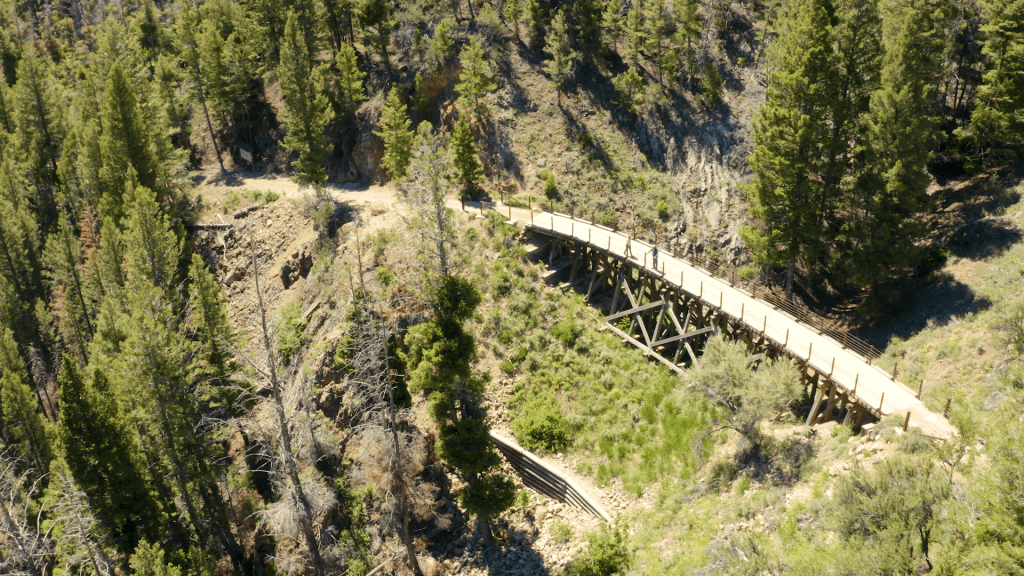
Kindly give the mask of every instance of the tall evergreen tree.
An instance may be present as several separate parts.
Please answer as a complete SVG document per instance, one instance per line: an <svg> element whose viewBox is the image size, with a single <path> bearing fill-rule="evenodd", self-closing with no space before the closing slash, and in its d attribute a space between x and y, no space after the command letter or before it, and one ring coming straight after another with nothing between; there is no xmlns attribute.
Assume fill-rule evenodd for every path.
<svg viewBox="0 0 1024 576"><path fill-rule="evenodd" d="M643 53L647 39L645 34L645 30L642 9L640 2L634 2L633 6L628 13L625 26L626 45L626 49L630 64L634 68L638 66L639 60Z"/></svg>
<svg viewBox="0 0 1024 576"><path fill-rule="evenodd" d="M830 161L831 133L827 118L834 97L836 68L830 29L820 24L829 17L824 0L790 0L782 11L779 23L779 37L768 52L771 69L766 103L762 106L754 122L755 151L750 160L756 178L748 189L752 215L760 221L759 227L744 227L741 234L760 264L786 266L786 294L791 296L797 261L815 259L822 244L822 206L830 192L816 176L824 171Z"/></svg>
<svg viewBox="0 0 1024 576"><path fill-rule="evenodd" d="M411 121L408 117L406 104L402 100L397 86L393 86L388 96L384 107L382 111L380 124L381 130L374 133L384 140L385 152L381 164L389 173L392 179L398 180L405 176L411 154L414 133L410 131Z"/></svg>
<svg viewBox="0 0 1024 576"><path fill-rule="evenodd" d="M436 73L440 68L446 64L453 54L454 48L454 41L451 35L451 31L455 26L454 20L450 18L444 18L436 25L434 35L430 42L429 46L426 53L426 61L429 67L430 73Z"/></svg>
<svg viewBox="0 0 1024 576"><path fill-rule="evenodd" d="M472 374L471 365L476 358L476 348L473 336L465 331L463 324L471 316L480 302L479 293L468 280L455 275L441 275L436 281L434 296L435 315L430 321L411 328L406 339L409 346L410 388L413 392L424 392L428 394L430 413L439 426L437 449L439 457L466 482L467 486L459 496L461 505L472 515L478 517L486 544L492 541L489 519L509 507L514 500L514 486L508 478L497 472L500 459L489 436L489 427L482 404L485 380Z"/></svg>
<svg viewBox="0 0 1024 576"><path fill-rule="evenodd" d="M323 157L334 148L329 142L325 131L332 118L333 112L325 90L323 72L312 67L312 60L305 43L299 34L298 17L294 12L289 12L281 49L281 60L278 75L286 107L281 119L287 134L283 142L285 148L298 154L299 158L292 164L297 170L296 179L301 183L321 188L328 178L323 162Z"/></svg>
<svg viewBox="0 0 1024 576"><path fill-rule="evenodd" d="M1012 151L1024 148L1024 139L1021 135L1024 131L1024 6L1012 0L982 0L984 23L981 27L985 40L982 50L988 62L982 84L978 87L977 106L972 115L970 127L960 131L961 136L973 147L976 156L989 163L1006 160Z"/></svg>
<svg viewBox="0 0 1024 576"><path fill-rule="evenodd" d="M612 50L617 50L617 44L623 32L623 19L621 14L623 6L622 0L610 0L606 3L602 18L602 25L604 37L610 40Z"/></svg>
<svg viewBox="0 0 1024 576"><path fill-rule="evenodd" d="M468 121L464 115L455 126L451 139L451 144L455 169L458 173L458 178L463 186L463 194L467 195L480 180L483 176L483 171L477 159L479 152L475 144L475 140Z"/></svg>
<svg viewBox="0 0 1024 576"><path fill-rule="evenodd" d="M123 68L119 62L114 62L109 72L105 96L102 106L101 119L103 131L100 140L100 147L102 166L99 170L99 176L103 182L103 197L100 202L101 214L118 221L124 212L124 195L129 169L134 170L138 183L152 190L157 190L159 167L151 136L140 112L134 87L130 84Z"/></svg>
<svg viewBox="0 0 1024 576"><path fill-rule="evenodd" d="M60 157L60 146L64 136L63 132L62 105L56 99L59 92L53 73L42 56L34 53L27 53L18 65L18 82L14 87L12 98L17 114L18 135L17 144L24 155L27 175L37 192L36 208L43 229L48 230L56 221L56 198L60 185L58 180L57 163Z"/></svg>
<svg viewBox="0 0 1024 576"><path fill-rule="evenodd" d="M62 216L56 231L49 235L43 255L46 276L52 288L61 288L63 296L63 310L70 325L63 327L74 332L78 343L77 349L83 360L87 359L86 350L88 343L92 338L91 308L90 303L86 301L85 283L79 268L81 264L81 253L80 244L74 229L66 217Z"/></svg>
<svg viewBox="0 0 1024 576"><path fill-rule="evenodd" d="M552 55L552 59L544 63L544 69L552 78L556 88L556 97L560 107L560 96L564 89L567 78L572 72L574 62L579 55L570 46L569 32L564 10L560 10L553 21L548 35L545 50Z"/></svg>
<svg viewBox="0 0 1024 576"><path fill-rule="evenodd" d="M925 232L923 225L914 218L927 204L926 190L930 180L926 169L934 127L929 118L928 94L931 83L920 37L926 32L927 20L919 10L905 9L886 23L886 49L881 72L881 87L871 95L863 148L864 164L847 194L850 200L844 226L848 252L841 263L849 280L861 287L873 287L876 296L881 296L882 284L889 279L907 274L916 263L917 249L916 242Z"/></svg>
<svg viewBox="0 0 1024 576"><path fill-rule="evenodd" d="M360 23L364 30L363 34L364 42L374 46L386 67L388 74L392 73L388 47L392 30L395 24L394 10L389 0L357 0L356 13Z"/></svg>
<svg viewBox="0 0 1024 576"><path fill-rule="evenodd" d="M545 23L547 15L547 3L543 0L524 0L525 4L524 17L524 21L527 27L529 34L529 43L532 47L539 48L543 45L544 37Z"/></svg>
<svg viewBox="0 0 1024 576"><path fill-rule="evenodd" d="M460 52L460 63L463 69L459 77L459 81L455 87L461 98L472 101L472 107L479 114L481 110L479 98L497 87L489 77L491 73L482 44L477 38L473 38Z"/></svg>
<svg viewBox="0 0 1024 576"><path fill-rule="evenodd" d="M688 88L692 90L692 82L696 68L696 46L700 41L701 25L696 12L696 0L683 0L675 4L678 14L677 30L674 36L673 42L677 48L678 62L677 66L684 67L686 71Z"/></svg>
<svg viewBox="0 0 1024 576"><path fill-rule="evenodd" d="M37 233L36 222L29 211L28 201L24 194L24 187L13 166L13 162L8 157L0 161L0 274L8 278L20 298L26 302L31 301L38 292L37 279Z"/></svg>
<svg viewBox="0 0 1024 576"><path fill-rule="evenodd" d="M664 43L670 38L671 22L664 0L647 0L647 16L644 26L644 35L647 39L646 47L653 55L652 60L658 76L659 82L663 81L664 73L662 56Z"/></svg>
<svg viewBox="0 0 1024 576"><path fill-rule="evenodd" d="M214 277L198 254L193 254L189 275L191 283L190 292L192 305L191 314L194 337L198 346L196 360L204 365L198 370L215 378L227 375L232 354L230 347L234 337L234 332L227 314L225 297Z"/></svg>
<svg viewBox="0 0 1024 576"><path fill-rule="evenodd" d="M135 549L140 538L159 540L161 515L159 504L152 494L140 448L124 416L116 402L105 374L99 370L94 371L91 382L86 382L84 376L70 357L65 354L58 377L61 414L56 433L60 453L80 489L85 492L93 509L110 529L122 553L129 554Z"/></svg>
<svg viewBox="0 0 1024 576"><path fill-rule="evenodd" d="M523 13L523 0L506 0L503 9L502 15L505 21L512 23L511 28L515 37L519 39L519 31L520 23Z"/></svg>
<svg viewBox="0 0 1024 576"><path fill-rule="evenodd" d="M2 413L6 421L7 429L16 452L31 463L37 475L44 474L48 469L52 454L45 418L39 410L40 406L28 382L28 377L22 364L12 331L8 327L4 326L0 335L0 361L4 362L3 372L0 376L0 399L2 403Z"/></svg>
<svg viewBox="0 0 1024 576"><path fill-rule="evenodd" d="M366 74L358 67L358 57L356 51L350 45L344 44L338 49L335 61L338 71L339 102L344 109L352 109L367 98L363 80Z"/></svg>
<svg viewBox="0 0 1024 576"><path fill-rule="evenodd" d="M202 26L199 12L191 2L183 2L179 16L178 25L178 35L182 45L182 54L191 73L199 101L202 106L208 130L221 170L224 170L223 160L210 117L205 86L206 78L201 67L201 55L204 48L200 44L200 39L202 32ZM144 182L145 185L152 187L154 185Z"/></svg>

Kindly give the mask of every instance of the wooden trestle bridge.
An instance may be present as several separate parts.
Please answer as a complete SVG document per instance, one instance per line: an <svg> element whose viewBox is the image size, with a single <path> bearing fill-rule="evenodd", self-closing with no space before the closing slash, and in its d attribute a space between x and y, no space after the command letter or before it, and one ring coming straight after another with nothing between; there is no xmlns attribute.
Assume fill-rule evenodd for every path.
<svg viewBox="0 0 1024 576"><path fill-rule="evenodd" d="M806 421L810 425L835 418L858 425L893 414L903 415L905 425L920 427L924 435L943 440L956 433L944 415L930 412L919 399L919 391L912 390L874 363L879 353L843 330L830 327L820 318L777 297L756 283L740 280L734 268L725 273L714 262L661 252L655 265L651 245L591 222L558 213L541 213L484 203L480 208L492 208L533 232L535 249L567 285L582 292L590 303L603 303L609 329L680 375L686 366L701 363L697 352L712 334L723 334L747 344L753 362L786 356L800 366L802 380L814 402ZM622 321L630 317L628 329Z"/></svg>

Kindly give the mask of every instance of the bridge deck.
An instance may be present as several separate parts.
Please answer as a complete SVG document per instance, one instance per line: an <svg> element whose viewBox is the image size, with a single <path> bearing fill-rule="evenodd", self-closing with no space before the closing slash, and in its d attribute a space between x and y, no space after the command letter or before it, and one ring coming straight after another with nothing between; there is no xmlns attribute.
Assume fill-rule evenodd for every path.
<svg viewBox="0 0 1024 576"><path fill-rule="evenodd" d="M634 239L631 244L632 260L661 277L664 282L680 287L691 295L739 320L755 333L762 331L791 357L804 361L821 374L832 374L830 378L878 416L910 413L910 424L921 428L926 436L948 440L956 431L942 415L930 412L917 397L915 392L858 354L781 310L774 309L772 305L755 298L748 292L659 250L658 271L651 270L651 245ZM601 226L560 214L532 213L528 210L499 207L499 212L516 219L538 232L587 244L621 259L626 259L627 236Z"/></svg>

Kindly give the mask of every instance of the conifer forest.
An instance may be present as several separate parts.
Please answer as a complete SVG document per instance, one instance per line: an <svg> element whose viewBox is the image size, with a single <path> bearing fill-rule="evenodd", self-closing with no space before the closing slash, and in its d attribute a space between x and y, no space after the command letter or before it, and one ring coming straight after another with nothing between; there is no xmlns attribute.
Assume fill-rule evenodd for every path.
<svg viewBox="0 0 1024 576"><path fill-rule="evenodd" d="M702 575L1024 575L1024 2L1013 0L0 0L0 574L33 576ZM626 264L658 276L658 254L731 272L756 297L816 318L817 335L848 334L868 348L866 363L956 432L933 438L901 413L852 419L849 400L819 402L833 369L814 374L782 344L770 354L684 310L669 313L680 334L671 363L653 353L663 327L617 313L623 273L582 272L531 226L552 211L626 238ZM502 439L512 440L603 510L591 514L574 499L539 492ZM653 282L636 310L666 301ZM639 328L651 349L628 343Z"/></svg>

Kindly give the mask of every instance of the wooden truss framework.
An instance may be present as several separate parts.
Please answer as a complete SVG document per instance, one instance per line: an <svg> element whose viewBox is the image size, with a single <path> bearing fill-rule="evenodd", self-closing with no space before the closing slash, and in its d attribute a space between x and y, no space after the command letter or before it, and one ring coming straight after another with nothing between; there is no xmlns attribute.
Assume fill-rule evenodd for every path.
<svg viewBox="0 0 1024 576"><path fill-rule="evenodd" d="M691 294L664 279L661 273L631 259L622 259L590 244L553 238L546 258L554 279L568 278L560 285L565 289L573 289L583 294L586 301L604 311L607 329L680 375L688 365L699 365L703 345L712 334L720 334L745 343L751 354L747 360L758 364L757 371L765 361L787 357L782 347L765 337L764 330L756 331L695 294ZM878 410L862 406L846 391L831 380L831 374L823 374L807 364L806 359L791 359L799 368L803 385L813 402L806 423L810 425L830 420L835 414L858 427L866 417L873 418ZM631 320L625 331L616 324L627 316Z"/></svg>

